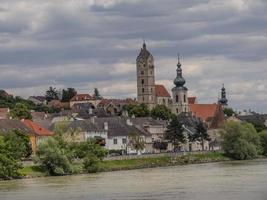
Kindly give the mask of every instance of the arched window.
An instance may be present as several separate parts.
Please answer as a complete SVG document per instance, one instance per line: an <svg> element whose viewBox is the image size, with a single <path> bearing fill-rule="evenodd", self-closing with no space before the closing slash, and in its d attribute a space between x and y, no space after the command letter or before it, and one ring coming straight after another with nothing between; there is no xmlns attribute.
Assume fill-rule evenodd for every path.
<svg viewBox="0 0 267 200"><path fill-rule="evenodd" d="M178 115L179 112L179 109L177 107L176 111Z"/></svg>
<svg viewBox="0 0 267 200"><path fill-rule="evenodd" d="M179 96L177 94L176 96L176 102L180 101L179 100Z"/></svg>
<svg viewBox="0 0 267 200"><path fill-rule="evenodd" d="M186 95L184 93L184 101L186 104Z"/></svg>
<svg viewBox="0 0 267 200"><path fill-rule="evenodd" d="M144 93L145 89L143 87L142 89L142 93Z"/></svg>

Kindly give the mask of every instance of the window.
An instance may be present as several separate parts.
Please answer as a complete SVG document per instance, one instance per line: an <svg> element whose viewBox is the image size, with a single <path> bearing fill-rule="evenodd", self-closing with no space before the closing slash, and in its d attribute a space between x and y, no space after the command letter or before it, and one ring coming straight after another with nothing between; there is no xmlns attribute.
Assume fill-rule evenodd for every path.
<svg viewBox="0 0 267 200"><path fill-rule="evenodd" d="M126 138L122 138L122 144L126 144L127 141Z"/></svg>
<svg viewBox="0 0 267 200"><path fill-rule="evenodd" d="M141 75L144 75L144 71L141 71Z"/></svg>
<svg viewBox="0 0 267 200"><path fill-rule="evenodd" d="M176 102L180 101L179 100L179 98L177 94L176 96Z"/></svg>
<svg viewBox="0 0 267 200"><path fill-rule="evenodd" d="M150 73L152 76L153 73L151 69Z"/></svg>
<svg viewBox="0 0 267 200"><path fill-rule="evenodd" d="M179 112L179 109L177 107L176 111L178 115Z"/></svg>
<svg viewBox="0 0 267 200"><path fill-rule="evenodd" d="M142 93L146 92L145 91L144 87L143 89L142 87Z"/></svg>
<svg viewBox="0 0 267 200"><path fill-rule="evenodd" d="M144 103L145 99L143 96L143 101Z"/></svg>
<svg viewBox="0 0 267 200"><path fill-rule="evenodd" d="M117 143L117 139L115 139L117 138L113 139L113 144L116 145Z"/></svg>
<svg viewBox="0 0 267 200"><path fill-rule="evenodd" d="M142 79L141 82L141 84L144 84L144 79Z"/></svg>
<svg viewBox="0 0 267 200"><path fill-rule="evenodd" d="M151 94L153 92L153 88L151 88Z"/></svg>
<svg viewBox="0 0 267 200"><path fill-rule="evenodd" d="M186 95L184 95L184 102L186 102Z"/></svg>

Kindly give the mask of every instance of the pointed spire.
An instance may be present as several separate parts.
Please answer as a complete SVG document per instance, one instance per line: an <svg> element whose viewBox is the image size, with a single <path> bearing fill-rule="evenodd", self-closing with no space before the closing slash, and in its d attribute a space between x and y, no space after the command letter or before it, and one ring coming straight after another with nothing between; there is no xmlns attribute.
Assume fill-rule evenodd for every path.
<svg viewBox="0 0 267 200"><path fill-rule="evenodd" d="M177 75L174 81L174 84L178 87L183 87L185 83L185 80L182 75L182 70L181 66L182 66L180 62L180 55L178 52L177 57L178 57L177 70L176 68Z"/></svg>
<svg viewBox="0 0 267 200"><path fill-rule="evenodd" d="M177 65L180 69L181 66L180 59L180 54L178 52L177 57L178 55L178 61Z"/></svg>
<svg viewBox="0 0 267 200"><path fill-rule="evenodd" d="M146 46L145 39L143 39L143 49L146 50Z"/></svg>

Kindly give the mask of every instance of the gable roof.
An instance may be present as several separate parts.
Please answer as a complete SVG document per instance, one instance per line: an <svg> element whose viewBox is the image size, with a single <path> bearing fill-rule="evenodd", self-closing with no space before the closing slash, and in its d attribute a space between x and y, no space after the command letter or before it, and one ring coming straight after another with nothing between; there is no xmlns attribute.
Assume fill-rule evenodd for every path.
<svg viewBox="0 0 267 200"><path fill-rule="evenodd" d="M189 106L193 116L195 116L203 120L204 121L208 121L208 119L213 117L215 115L217 108L218 105L216 104L190 104Z"/></svg>
<svg viewBox="0 0 267 200"><path fill-rule="evenodd" d="M167 90L164 86L165 85L155 85L155 93L157 97L171 97L168 91Z"/></svg>
<svg viewBox="0 0 267 200"><path fill-rule="evenodd" d="M91 95L87 94L79 94L75 95L74 97L72 97L70 101L82 101L89 100L93 99Z"/></svg>
<svg viewBox="0 0 267 200"><path fill-rule="evenodd" d="M188 97L188 103L191 104L195 104L196 102L196 97Z"/></svg>
<svg viewBox="0 0 267 200"><path fill-rule="evenodd" d="M54 133L42 127L38 124L30 120L26 120L28 119L22 121L22 123L23 123L35 133L36 135L41 136L52 136Z"/></svg>
<svg viewBox="0 0 267 200"><path fill-rule="evenodd" d="M0 133L5 134L6 134L10 131L16 130L21 131L24 133L29 134L34 134L34 132L24 124L20 121L19 120L7 119L0 119Z"/></svg>

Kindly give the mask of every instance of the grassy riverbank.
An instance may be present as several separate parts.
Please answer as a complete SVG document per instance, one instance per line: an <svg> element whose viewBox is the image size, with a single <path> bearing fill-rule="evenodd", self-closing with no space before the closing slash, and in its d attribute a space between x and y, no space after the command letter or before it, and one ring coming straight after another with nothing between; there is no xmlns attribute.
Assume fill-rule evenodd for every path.
<svg viewBox="0 0 267 200"><path fill-rule="evenodd" d="M113 160L107 160L99 163L99 172L117 171L122 170L128 170L146 168L160 167L180 165L191 164L205 163L225 161L229 161L230 159L226 157L221 153L215 152L208 152L206 153L198 153L182 155L178 154L179 155L169 155L154 157L143 157L131 159ZM37 166L28 166L23 168L20 172L26 177L30 178L31 177L42 177L47 175Z"/></svg>

